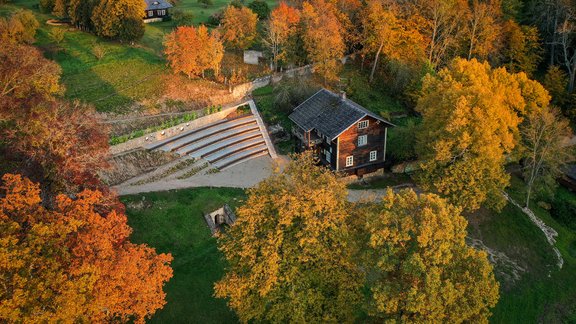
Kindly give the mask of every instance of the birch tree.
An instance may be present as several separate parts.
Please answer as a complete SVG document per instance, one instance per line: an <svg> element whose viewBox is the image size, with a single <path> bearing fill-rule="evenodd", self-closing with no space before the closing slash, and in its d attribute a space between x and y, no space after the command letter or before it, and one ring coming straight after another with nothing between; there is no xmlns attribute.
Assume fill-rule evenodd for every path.
<svg viewBox="0 0 576 324"><path fill-rule="evenodd" d="M573 149L567 146L566 140L571 137L571 129L567 120L561 117L560 112L555 108L548 108L532 111L526 116L521 128L524 161L523 166L523 173L527 188L526 192L525 203L526 207L529 207L532 196L535 191L542 192L552 192L556 185L556 179L563 173L563 168L568 162L573 161L575 157Z"/></svg>
<svg viewBox="0 0 576 324"><path fill-rule="evenodd" d="M408 17L403 17L399 7L392 2L388 1L373 0L369 1L362 14L363 40L365 46L365 50L371 53L375 53L375 56L370 75L370 81L372 81L379 61L380 55L383 54L390 59L398 60L405 63L418 61L424 57L425 45L424 38L417 29L417 23Z"/></svg>

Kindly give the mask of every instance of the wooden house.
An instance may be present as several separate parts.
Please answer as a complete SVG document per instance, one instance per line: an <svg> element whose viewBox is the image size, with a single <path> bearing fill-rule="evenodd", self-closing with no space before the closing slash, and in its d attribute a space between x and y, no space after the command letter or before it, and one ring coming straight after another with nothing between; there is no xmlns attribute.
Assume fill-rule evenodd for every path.
<svg viewBox="0 0 576 324"><path fill-rule="evenodd" d="M297 151L314 150L322 163L334 170L360 176L383 168L386 157L387 128L395 126L381 117L346 98L345 92L339 95L324 89L322 89L295 108L288 118L295 123L292 132L296 138Z"/></svg>
<svg viewBox="0 0 576 324"><path fill-rule="evenodd" d="M144 19L145 22L150 22L161 21L169 16L169 9L173 7L168 1L164 0L144 0L146 4L145 14Z"/></svg>

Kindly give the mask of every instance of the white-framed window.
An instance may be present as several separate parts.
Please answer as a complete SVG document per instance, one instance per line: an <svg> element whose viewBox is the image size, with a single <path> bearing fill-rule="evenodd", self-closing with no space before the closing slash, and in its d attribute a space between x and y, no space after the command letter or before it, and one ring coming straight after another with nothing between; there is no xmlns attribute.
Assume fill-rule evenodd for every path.
<svg viewBox="0 0 576 324"><path fill-rule="evenodd" d="M363 146L367 144L367 135L362 135L358 137L358 146Z"/></svg>
<svg viewBox="0 0 576 324"><path fill-rule="evenodd" d="M350 156L346 157L346 165L345 163L346 167L348 167L353 166L354 162L354 160L353 156Z"/></svg>
<svg viewBox="0 0 576 324"><path fill-rule="evenodd" d="M370 152L369 161L375 161L377 158L377 151L372 151Z"/></svg>
<svg viewBox="0 0 576 324"><path fill-rule="evenodd" d="M365 121L360 121L358 124L358 129L363 129L368 128L369 124L369 120L363 120Z"/></svg>
<svg viewBox="0 0 576 324"><path fill-rule="evenodd" d="M153 16L153 11L148 11L148 16L151 17Z"/></svg>
<svg viewBox="0 0 576 324"><path fill-rule="evenodd" d="M329 151L325 150L325 158L328 163L331 163L331 155Z"/></svg>

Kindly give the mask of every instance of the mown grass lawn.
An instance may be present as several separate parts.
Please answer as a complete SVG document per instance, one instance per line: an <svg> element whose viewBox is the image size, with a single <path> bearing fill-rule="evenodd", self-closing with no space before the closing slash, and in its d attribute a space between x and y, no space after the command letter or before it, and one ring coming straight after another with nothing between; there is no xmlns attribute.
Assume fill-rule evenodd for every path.
<svg viewBox="0 0 576 324"><path fill-rule="evenodd" d="M203 217L203 213L212 211L220 207L225 203L235 207L245 196L244 191L239 189L196 188L191 189L134 195L121 198L127 207L128 223L134 229L131 240L137 243L145 243L155 248L158 252L171 253L174 258L172 265L174 276L166 286L167 298L167 305L149 321L155 323L226 323L237 322L236 316L227 306L225 300L213 298L213 284L223 276L223 261L216 245L216 239L212 237ZM146 207L137 207L139 203Z"/></svg>
<svg viewBox="0 0 576 324"><path fill-rule="evenodd" d="M520 262L527 270L520 281L509 287L502 285L500 301L494 310L491 320L494 323L571 323L576 322L576 254L571 250L576 242L576 233L558 222L550 216L549 212L541 208L534 203L531 208L546 224L554 228L559 234L556 245L559 249L564 260L563 268L559 270L556 264L556 257L542 232L515 206L508 204L500 214L485 210L481 212L480 220L475 226L469 225L470 235L481 239L489 247L505 253L510 257ZM518 178L513 178L512 185L508 191L519 204L523 201L523 185ZM568 193L564 188L559 188L559 194L566 194L576 197L573 193Z"/></svg>
<svg viewBox="0 0 576 324"><path fill-rule="evenodd" d="M71 100L80 100L94 105L98 111L120 113L132 111L132 103L141 102L148 100L154 101L162 95L164 87L164 74L169 70L162 53L164 36L175 27L175 23L171 21L147 24L144 37L134 45L104 40L89 33L76 30L72 28L49 26L46 21L54 17L39 11L37 0L13 0L8 4L0 5L0 16L5 16L18 9L28 9L34 12L40 24L35 43L44 53L46 57L57 62L62 67L62 83L66 86L65 98ZM182 0L175 7L194 13L195 23L205 23L211 14L225 7L230 2L226 0L215 0L214 5L204 8L195 0ZM49 35L51 28L66 28L66 35L63 42L57 45ZM94 54L95 45L104 48L105 56L99 60ZM275 6L277 0L268 0L269 6Z"/></svg>

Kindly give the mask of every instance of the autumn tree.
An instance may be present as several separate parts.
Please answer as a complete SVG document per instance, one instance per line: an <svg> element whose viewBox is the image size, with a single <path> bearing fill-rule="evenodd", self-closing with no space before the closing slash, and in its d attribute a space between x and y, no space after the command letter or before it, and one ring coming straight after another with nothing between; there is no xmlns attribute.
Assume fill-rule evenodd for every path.
<svg viewBox="0 0 576 324"><path fill-rule="evenodd" d="M37 100L45 100L62 93L63 89L59 82L61 70L59 65L45 58L37 48L26 45L16 45L4 44L0 49L0 61L4 63L0 65L0 121L4 121L22 113L25 106L21 103Z"/></svg>
<svg viewBox="0 0 576 324"><path fill-rule="evenodd" d="M14 127L7 130L9 134L5 138L12 149L28 157L30 161L41 167L44 179L51 184L51 189L72 193L85 188L100 188L102 184L97 172L108 167L106 160L109 148L107 128L100 123L92 107L76 103L69 103L54 101L50 101L33 105L30 110L12 120Z"/></svg>
<svg viewBox="0 0 576 324"><path fill-rule="evenodd" d="M523 170L524 179L527 185L525 204L528 208L534 191L541 193L552 193L556 185L557 178L562 174L567 163L573 161L575 156L572 148L568 147L567 141L571 138L572 134L568 121L562 117L560 113L554 108L547 107L543 109L530 111L521 126L523 153Z"/></svg>
<svg viewBox="0 0 576 324"><path fill-rule="evenodd" d="M493 54L497 48L500 35L500 24L498 20L501 16L500 1L488 0L489 1L473 0L469 6L465 16L465 22L462 35L465 46L465 52L469 61L473 56L482 60L487 59L489 54Z"/></svg>
<svg viewBox="0 0 576 324"><path fill-rule="evenodd" d="M145 2L138 0L101 0L95 7L92 13L92 21L95 31L98 36L126 41L134 41L140 39L144 33L144 25L142 20L142 16L145 10Z"/></svg>
<svg viewBox="0 0 576 324"><path fill-rule="evenodd" d="M202 25L197 28L190 26L183 26L176 28L173 32L166 36L165 44L165 53L175 74L182 72L190 77L195 76L203 76L206 70L211 69L218 75L220 64L224 54L223 46L216 32L209 32L205 26Z"/></svg>
<svg viewBox="0 0 576 324"><path fill-rule="evenodd" d="M92 20L92 14L97 4L99 3L98 0L70 0L68 12L72 24L78 28L82 30L86 30L93 31L94 27Z"/></svg>
<svg viewBox="0 0 576 324"><path fill-rule="evenodd" d="M502 63L511 73L524 72L530 76L534 73L541 59L542 50L539 35L537 28L529 26L521 26L511 19L504 23L502 32L503 36L502 57Z"/></svg>
<svg viewBox="0 0 576 324"><path fill-rule="evenodd" d="M415 0L411 15L420 15L426 21L421 26L421 33L428 39L427 52L428 61L435 67L440 67L453 58L458 47L458 42L462 34L464 19L467 7L467 1L461 0Z"/></svg>
<svg viewBox="0 0 576 324"><path fill-rule="evenodd" d="M0 122L0 133L2 137L5 157L19 154L18 159L22 159L26 162L17 164L33 173L46 185L71 193L83 188L102 188L97 172L106 166L105 159L108 153L108 138L105 127L99 123L92 108L85 105L59 102L55 96L61 94L63 90L59 83L60 69L58 65L44 58L36 48L24 44L0 47L0 57L6 64L0 65L0 78L3 87L0 91Z"/></svg>
<svg viewBox="0 0 576 324"><path fill-rule="evenodd" d="M442 69L437 76L428 76L424 79L422 93L417 105L417 110L422 114L423 120L418 136L418 147L419 157L422 161L421 184L426 189L433 189L448 198L450 202L467 210L475 210L485 203L497 209L506 204L500 192L509 184L509 176L504 169L507 155L511 155L517 144L519 136L518 125L522 119L518 116L548 105L549 97L542 85L528 79L525 74L508 74L504 68L493 69L486 63L480 63L474 60L455 59L448 68Z"/></svg>
<svg viewBox="0 0 576 324"><path fill-rule="evenodd" d="M221 31L222 38L227 46L243 50L248 48L255 41L257 34L257 28L258 16L253 11L246 7L239 8L229 5L225 10L221 22L220 33Z"/></svg>
<svg viewBox="0 0 576 324"><path fill-rule="evenodd" d="M38 28L39 24L32 12L28 10L18 10L8 18L0 18L0 40L4 45L8 44L21 43L32 44L35 40L35 35Z"/></svg>
<svg viewBox="0 0 576 324"><path fill-rule="evenodd" d="M400 61L404 63L413 63L423 59L425 48L424 38L420 33L417 27L416 21L402 17L399 7L393 3L388 1L373 0L368 2L362 14L363 39L364 49L370 53L375 53L375 57L370 75L370 81L372 81L376 70L380 55L383 54L388 58Z"/></svg>
<svg viewBox="0 0 576 324"><path fill-rule="evenodd" d="M552 103L559 106L564 106L569 99L569 95L567 90L568 82L568 77L566 73L561 69L557 66L549 66L549 67L544 77L543 85L548 91L552 97Z"/></svg>
<svg viewBox="0 0 576 324"><path fill-rule="evenodd" d="M344 35L345 31L338 18L337 8L331 3L324 0L314 0L311 2L304 2L302 10L303 35L304 45L308 58L314 65L315 71L327 81L332 81L338 79L338 72L340 68L340 60L344 55L345 48Z"/></svg>
<svg viewBox="0 0 576 324"><path fill-rule="evenodd" d="M300 21L300 12L298 9L288 6L283 0L271 13L265 29L265 33L264 42L269 49L272 55L272 60L274 65L274 69L277 69L279 60L287 60L289 57L289 53L290 49L295 47L294 40L298 32L298 24Z"/></svg>
<svg viewBox="0 0 576 324"><path fill-rule="evenodd" d="M381 203L373 206L365 216L366 221L365 232L369 234L368 245L365 251L369 266L369 270L374 281L370 286L371 300L368 309L371 316L382 322L411 323L438 322L460 323L465 322L486 323L490 315L490 309L496 305L499 297L499 285L494 276L492 265L488 262L486 253L467 246L465 241L467 221L460 215L461 209L450 204L435 194L417 194L411 190L405 190L396 194L389 190Z"/></svg>
<svg viewBox="0 0 576 324"><path fill-rule="evenodd" d="M52 14L58 17L68 17L68 13L70 2L70 0L54 0L54 5L52 9Z"/></svg>
<svg viewBox="0 0 576 324"><path fill-rule="evenodd" d="M127 241L131 230L126 221L126 215L113 211L101 216L95 211L103 198L98 191L83 191L74 200L64 195L58 196L53 210L43 207L39 186L18 175L5 174L0 189L0 257L3 261L0 265L0 320L8 322L102 322L134 320L141 323L164 305L165 294L162 290L163 285L173 275L170 266L172 256L158 253L144 245L136 245Z"/></svg>
<svg viewBox="0 0 576 324"><path fill-rule="evenodd" d="M360 269L352 261L353 250L348 222L349 216L346 207L346 189L344 184L338 181L334 174L326 168L316 166L311 154L306 154L289 164L282 173L276 173L249 191L246 203L237 210L237 221L219 240L219 248L224 254L228 264L224 278L215 285L216 297L228 298L228 304L238 315L241 322L296 322L307 323L330 322L351 322L355 311L362 297L360 290L362 283Z"/></svg>

